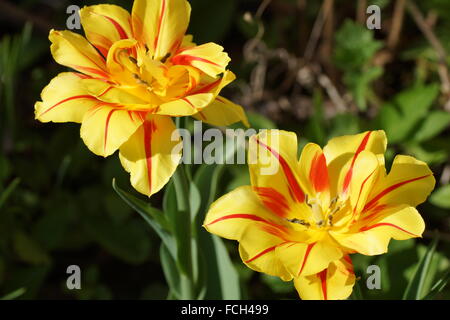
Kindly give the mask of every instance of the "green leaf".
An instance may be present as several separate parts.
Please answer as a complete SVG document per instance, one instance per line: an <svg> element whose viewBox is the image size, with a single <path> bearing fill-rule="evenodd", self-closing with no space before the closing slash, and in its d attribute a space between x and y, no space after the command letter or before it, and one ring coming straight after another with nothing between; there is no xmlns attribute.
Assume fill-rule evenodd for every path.
<svg viewBox="0 0 450 320"><path fill-rule="evenodd" d="M432 260L435 251L437 246L438 240L438 235L437 233L432 242L429 246L426 252L418 264L417 268L405 291L403 296L403 300L420 300L423 296L423 288L425 283L430 275L428 273Z"/></svg>
<svg viewBox="0 0 450 320"><path fill-rule="evenodd" d="M251 112L247 112L248 121L249 121L251 128L254 128L255 130L270 129L276 129L277 127L275 123L271 120L263 115L259 113Z"/></svg>
<svg viewBox="0 0 450 320"><path fill-rule="evenodd" d="M279 278L280 277L273 276L266 274L261 274L261 278L262 282L266 284L273 292L280 294L292 292L294 290L293 281L284 281Z"/></svg>
<svg viewBox="0 0 450 320"><path fill-rule="evenodd" d="M444 289L450 280L450 273L448 270L445 275L438 280L433 286L430 291L423 299L424 300L430 300L434 299L434 297Z"/></svg>
<svg viewBox="0 0 450 320"><path fill-rule="evenodd" d="M132 208L141 215L141 216L153 229L156 232L173 256L175 257L176 253L176 250L174 242L169 232L170 232L171 228L164 213L159 210L155 208L151 207L151 205L141 200L126 192L116 185L115 179L113 179L113 188L120 197Z"/></svg>
<svg viewBox="0 0 450 320"><path fill-rule="evenodd" d="M433 193L430 197L430 201L433 205L446 209L450 209L450 184L443 186L438 189L435 191Z"/></svg>
<svg viewBox="0 0 450 320"><path fill-rule="evenodd" d="M160 253L161 263L163 271L171 292L177 300L181 297L180 290L180 275L176 265L176 263L173 257L166 246L163 244L161 244L160 249Z"/></svg>
<svg viewBox="0 0 450 320"><path fill-rule="evenodd" d="M439 86L436 84L432 84L427 86L420 86L409 89L402 92L395 97L392 102L387 103L382 106L378 118L381 126L386 132L391 143L395 143L408 140L414 132L419 121L425 117L439 93Z"/></svg>
<svg viewBox="0 0 450 320"><path fill-rule="evenodd" d="M407 153L415 157L416 158L426 162L429 165L442 163L446 161L448 157L448 153L440 148L433 147L429 144L420 145L412 142L413 143L404 143L404 147Z"/></svg>
<svg viewBox="0 0 450 320"><path fill-rule="evenodd" d="M202 199L199 191L195 183L191 181L190 184L189 190L190 194L189 196L190 212L192 221L195 221L196 218L201 206Z"/></svg>
<svg viewBox="0 0 450 320"><path fill-rule="evenodd" d="M422 142L430 139L438 135L447 128L450 124L450 113L443 111L431 111L425 119L416 133L412 139L418 142Z"/></svg>
<svg viewBox="0 0 450 320"><path fill-rule="evenodd" d="M13 241L14 247L15 252L22 261L35 265L46 265L50 264L51 258L47 253L36 241L26 234L20 231L14 233Z"/></svg>
<svg viewBox="0 0 450 320"><path fill-rule="evenodd" d="M2 297L0 297L0 300L13 300L17 298L18 298L24 294L25 294L26 290L25 288L20 288Z"/></svg>
<svg viewBox="0 0 450 320"><path fill-rule="evenodd" d="M5 203L15 189L19 184L20 182L20 178L17 178L13 180L6 189L0 196L0 210Z"/></svg>
<svg viewBox="0 0 450 320"><path fill-rule="evenodd" d="M346 74L343 80L346 85L350 87L356 104L360 110L367 110L367 105L366 101L368 96L371 89L371 83L381 76L383 73L383 68L379 67L371 67L366 70L362 70L358 72L350 72Z"/></svg>
<svg viewBox="0 0 450 320"><path fill-rule="evenodd" d="M217 276L221 287L221 293L222 299L227 300L240 300L240 286L238 274L231 261L228 253L221 238L212 235L212 239L214 244L216 255L218 270Z"/></svg>
<svg viewBox="0 0 450 320"><path fill-rule="evenodd" d="M362 67L370 61L374 55L382 46L382 42L375 40L373 31L369 30L357 22L347 19L336 33L336 45L334 53L334 59L336 66L342 70L347 71L350 69L357 69Z"/></svg>

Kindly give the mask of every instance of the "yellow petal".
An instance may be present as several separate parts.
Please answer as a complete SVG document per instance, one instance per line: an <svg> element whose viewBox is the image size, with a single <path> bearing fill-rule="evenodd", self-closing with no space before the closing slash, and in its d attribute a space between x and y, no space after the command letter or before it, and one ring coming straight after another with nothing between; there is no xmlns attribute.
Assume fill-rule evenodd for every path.
<svg viewBox="0 0 450 320"><path fill-rule="evenodd" d="M86 39L80 35L69 31L59 31L51 30L50 33L49 38L52 43L51 47L51 51L55 61L62 65L72 68L95 78L104 79L109 79L104 59Z"/></svg>
<svg viewBox="0 0 450 320"><path fill-rule="evenodd" d="M133 53L137 47L137 41L133 39L126 39L124 40L120 40L116 42L110 47L107 58L107 64L108 72L113 76L115 81L120 83L124 85L135 86L144 81L140 80L138 74L140 73L137 61L131 58L134 58ZM146 83L145 86L149 86Z"/></svg>
<svg viewBox="0 0 450 320"><path fill-rule="evenodd" d="M214 95L210 93L201 93L187 96L173 101L161 104L154 113L156 114L172 116L189 116L195 114L201 110L209 105L213 101Z"/></svg>
<svg viewBox="0 0 450 320"><path fill-rule="evenodd" d="M231 59L229 57L227 53L223 52L223 47L214 43L208 43L202 45L189 48L183 50L175 55L170 61L175 65L185 65L192 66L202 71L208 75L214 77L224 72L227 66Z"/></svg>
<svg viewBox="0 0 450 320"><path fill-rule="evenodd" d="M95 97L91 96L82 84L80 76L84 76L80 74L67 72L65 73L61 73L50 81L50 82L43 90L41 94L42 102L37 102L35 105L35 115L38 120L42 122L74 122L81 123L84 116L88 109L100 102Z"/></svg>
<svg viewBox="0 0 450 320"><path fill-rule="evenodd" d="M297 155L297 138L295 133L279 130L263 130L262 132L250 138L249 145L248 159L251 182L252 186L258 191L262 189L263 193L261 199L264 203L266 191L271 191L270 194L275 194L270 190L276 190L276 196L269 197L270 203L277 200L278 205L273 206L280 208L275 213L280 215L284 218L306 218L300 216L302 212L309 212L309 208L305 203L305 194L301 186L298 174L300 170ZM300 206L304 206L306 210L301 210Z"/></svg>
<svg viewBox="0 0 450 320"><path fill-rule="evenodd" d="M411 206L416 206L421 203L423 203L434 188L435 184L435 180L432 172L429 168L427 164L410 156L398 155L395 158L388 176L380 176L370 194L363 210L366 211L376 206L387 204L389 205L398 204L407 204Z"/></svg>
<svg viewBox="0 0 450 320"><path fill-rule="evenodd" d="M96 97L98 100L103 101L109 103L113 103L123 105L132 105L136 107L136 105L140 105L141 109L146 108L150 111L150 106L148 101L141 99L146 97L144 89L143 95L139 95L140 91L135 90L134 92L115 85L100 80L94 79L86 79L82 80L82 84L91 95Z"/></svg>
<svg viewBox="0 0 450 320"><path fill-rule="evenodd" d="M177 131L176 127L170 117L158 116L148 116L145 121L133 135L120 148L120 159L123 166L131 175L131 183L137 191L150 197L153 194L159 191L169 180L175 171L181 158L181 149L177 147L181 141Z"/></svg>
<svg viewBox="0 0 450 320"><path fill-rule="evenodd" d="M336 300L347 299L350 295L355 282L355 277L352 264L349 256L346 256L342 259L330 263L329 267L318 274L298 277L294 279L294 284L302 300Z"/></svg>
<svg viewBox="0 0 450 320"><path fill-rule="evenodd" d="M209 105L198 113L194 115L194 118L215 126L227 126L240 121L246 126L248 127L250 126L244 110L240 105L235 104L229 100L225 98L219 96Z"/></svg>
<svg viewBox="0 0 450 320"><path fill-rule="evenodd" d="M373 153L369 151L362 151L357 158L352 169L352 177L349 185L349 189L351 206L353 209L352 218L357 219L358 215L364 207L367 199L379 174L379 169L380 165L377 156Z"/></svg>
<svg viewBox="0 0 450 320"><path fill-rule="evenodd" d="M81 9L80 12L81 23L85 32L86 36L90 43L94 45L102 54L106 59L110 47L117 41L125 39L132 38L132 35L130 23L131 18L129 13L124 9L116 5L102 4L98 5L88 6Z"/></svg>
<svg viewBox="0 0 450 320"><path fill-rule="evenodd" d="M263 205L250 186L244 186L238 188L215 201L211 206L206 216L204 223L206 230L212 233L225 238L239 241L241 258L252 269L281 277L284 279L292 278L274 254L276 246L289 240L292 235L292 231L286 226L286 222Z"/></svg>
<svg viewBox="0 0 450 320"><path fill-rule="evenodd" d="M145 0L136 0L133 5L132 14L132 22L135 38L139 41L146 44L151 56L158 60L167 57L168 54L173 53L178 49L182 42L189 23L190 14L191 8L189 4L186 0L155 0L151 1Z"/></svg>
<svg viewBox="0 0 450 320"><path fill-rule="evenodd" d="M245 265L255 271L260 272L279 277L284 281L288 281L292 279L292 275L287 270L283 263L277 258L276 251L277 246L283 243L277 236L261 232L258 228L250 228L243 234L239 244L239 250L240 256Z"/></svg>
<svg viewBox="0 0 450 320"><path fill-rule="evenodd" d="M331 232L331 235L343 246L353 251L366 255L377 255L387 252L390 239L403 240L421 236L424 230L425 226L423 219L414 207L404 206L399 206L377 209L372 212L368 212L366 216L361 216L360 220L356 223L348 233L337 233Z"/></svg>
<svg viewBox="0 0 450 320"><path fill-rule="evenodd" d="M327 237L319 241L311 243L288 243L278 246L276 250L276 255L283 263L291 274L295 277L315 274L327 268L330 262L340 259L342 256L342 251Z"/></svg>
<svg viewBox="0 0 450 320"><path fill-rule="evenodd" d="M322 205L328 207L330 200L330 188L329 175L325 157L319 145L313 143L309 143L303 148L299 162L300 172L300 179L305 182L303 185L304 191L308 193L310 198L319 198Z"/></svg>
<svg viewBox="0 0 450 320"><path fill-rule="evenodd" d="M236 77L234 73L228 70L223 73L222 77L211 77L207 75L203 75L203 76L199 84L193 89L191 94L196 93L204 93L208 92L213 93L216 97L223 88L236 79Z"/></svg>
<svg viewBox="0 0 450 320"><path fill-rule="evenodd" d="M141 125L144 119L143 114L127 110L122 107L100 102L98 105L91 108L85 115L82 122L80 134L87 147L95 154L106 157L114 153L122 144L126 142Z"/></svg>
<svg viewBox="0 0 450 320"><path fill-rule="evenodd" d="M332 195L348 191L349 184L352 177L352 170L354 163L361 152L365 150L374 153L379 159L380 164L384 164L384 155L387 144L387 140L384 131L370 131L355 135L352 135L337 137L330 140L323 150L326 158L330 174L331 190Z"/></svg>

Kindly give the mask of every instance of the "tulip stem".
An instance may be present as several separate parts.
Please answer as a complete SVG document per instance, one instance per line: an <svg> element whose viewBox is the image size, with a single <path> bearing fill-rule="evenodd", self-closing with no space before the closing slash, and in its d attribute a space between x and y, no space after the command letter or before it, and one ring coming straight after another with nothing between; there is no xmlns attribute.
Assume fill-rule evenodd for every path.
<svg viewBox="0 0 450 320"><path fill-rule="evenodd" d="M173 180L175 189L179 214L177 221L175 223L183 229L182 236L183 240L179 242L182 247L179 246L177 250L182 251L182 256L186 258L183 260L184 270L180 270L181 299L184 300L195 299L195 286L193 272L192 240L191 222L189 198L189 186L184 167L181 163L173 176ZM179 253L177 257L181 257Z"/></svg>

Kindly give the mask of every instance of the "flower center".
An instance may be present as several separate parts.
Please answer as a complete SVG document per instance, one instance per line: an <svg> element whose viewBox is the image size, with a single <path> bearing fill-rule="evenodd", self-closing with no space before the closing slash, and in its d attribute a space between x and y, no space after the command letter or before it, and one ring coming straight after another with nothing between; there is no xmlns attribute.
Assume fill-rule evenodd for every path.
<svg viewBox="0 0 450 320"><path fill-rule="evenodd" d="M305 203L310 209L306 215L306 219L287 219L287 221L293 223L302 225L308 227L314 227L320 229L328 229L332 227L334 222L334 218L341 210L345 205L346 200L342 199L338 196L337 196L330 201L325 201L326 203L321 200L320 193L316 197L312 198L306 197Z"/></svg>

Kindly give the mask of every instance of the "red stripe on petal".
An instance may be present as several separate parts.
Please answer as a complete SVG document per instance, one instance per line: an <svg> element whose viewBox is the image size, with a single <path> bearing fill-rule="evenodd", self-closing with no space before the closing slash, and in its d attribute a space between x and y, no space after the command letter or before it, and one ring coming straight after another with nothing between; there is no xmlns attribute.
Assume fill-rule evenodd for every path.
<svg viewBox="0 0 450 320"><path fill-rule="evenodd" d="M282 230L285 231L286 229L285 227L272 222L264 219L258 216L250 214L230 214L214 220L206 225L207 226L212 225L219 222L230 219L248 219L253 221L260 222L267 224L271 226Z"/></svg>
<svg viewBox="0 0 450 320"><path fill-rule="evenodd" d="M298 273L298 277L301 274L305 266L310 253L312 249L315 245L317 243L312 243L308 245L304 256L303 259L303 263L302 261L301 267Z"/></svg>
<svg viewBox="0 0 450 320"><path fill-rule="evenodd" d="M397 229L401 231L411 235L415 237L418 237L418 235L416 235L396 225L389 223L378 223L373 225L361 228L360 231L366 231L370 230L374 228L385 226L392 227Z"/></svg>
<svg viewBox="0 0 450 320"><path fill-rule="evenodd" d="M366 147L370 137L372 131L369 131L364 137L359 146L353 157L351 165L348 172L347 173L344 180L343 191L347 192L348 187L349 187L353 172L353 168L356 160L358 156L361 152L365 150Z"/></svg>
<svg viewBox="0 0 450 320"><path fill-rule="evenodd" d="M102 97L103 96L107 93L112 89L114 88L111 86L109 87L102 92L98 97Z"/></svg>
<svg viewBox="0 0 450 320"><path fill-rule="evenodd" d="M196 107L191 103L193 102L189 101L186 97L181 99L186 102L194 109L196 109Z"/></svg>
<svg viewBox="0 0 450 320"><path fill-rule="evenodd" d="M288 181L289 186L292 191L294 195L294 199L298 202L304 202L305 198L305 195L298 183L297 179L296 179L294 174L285 159L277 152L270 147L265 144L258 139L256 139L257 143L265 148L271 152L277 159L281 165L284 173Z"/></svg>
<svg viewBox="0 0 450 320"><path fill-rule="evenodd" d="M321 192L325 190L329 189L329 182L328 171L324 154L317 152L312 161L311 166L309 178L313 185L316 192Z"/></svg>
<svg viewBox="0 0 450 320"><path fill-rule="evenodd" d="M83 71L84 72L92 73L97 75L101 77L101 79L107 80L109 79L109 75L107 73L97 69L83 66L75 65L70 65L71 68Z"/></svg>
<svg viewBox="0 0 450 320"><path fill-rule="evenodd" d="M364 221L369 220L377 215L382 211L389 207L390 206L383 204L385 205L379 205L372 208L369 212L373 212L370 215L366 216L364 216L362 220Z"/></svg>
<svg viewBox="0 0 450 320"><path fill-rule="evenodd" d="M365 205L363 212L370 209L383 197L398 188L406 184L420 180L428 177L431 175L425 175L423 176L422 176L407 180L393 185L385 189L381 192Z"/></svg>
<svg viewBox="0 0 450 320"><path fill-rule="evenodd" d="M149 188L150 191L152 187L152 154L152 149L151 145L152 139L152 135L154 131L155 130L153 121L146 121L143 123L144 135L144 147L146 160L147 168L147 176Z"/></svg>
<svg viewBox="0 0 450 320"><path fill-rule="evenodd" d="M266 187L254 187L255 192L259 195L264 205L270 210L277 215L281 217L286 217L289 210L289 206L285 197L279 192L272 188Z"/></svg>
<svg viewBox="0 0 450 320"><path fill-rule="evenodd" d="M371 175L367 176L361 185L360 190L359 192L357 201L353 209L353 216L355 216L356 212L359 202L362 192L366 183L375 172L376 172L377 168L376 168L369 174Z"/></svg>
<svg viewBox="0 0 450 320"><path fill-rule="evenodd" d="M162 2L162 6L160 15L158 20L158 24L156 36L154 42L154 48L156 51L157 46L159 41L162 24L165 12L166 5L166 1L164 0Z"/></svg>
<svg viewBox="0 0 450 320"><path fill-rule="evenodd" d="M117 31L121 39L128 39L128 36L126 32L123 28L117 21L110 17L103 15L102 16L112 23L115 28Z"/></svg>
<svg viewBox="0 0 450 320"><path fill-rule="evenodd" d="M114 109L108 113L106 120L104 134L104 144L103 148L105 152L106 149L107 141L108 136L109 124L112 114L116 111L118 110Z"/></svg>
<svg viewBox="0 0 450 320"><path fill-rule="evenodd" d="M245 261L245 263L248 263L253 261L268 253L272 251L274 251L277 246L278 245L271 247L270 247L257 254L257 255L248 260Z"/></svg>
<svg viewBox="0 0 450 320"><path fill-rule="evenodd" d="M215 88L221 83L222 79L219 79L215 81L191 93L191 94L206 93L210 92Z"/></svg>
<svg viewBox="0 0 450 320"><path fill-rule="evenodd" d="M220 65L209 60L191 55L178 55L173 57L171 61L175 65L192 65L193 62L200 62L213 65L218 67L222 67Z"/></svg>
<svg viewBox="0 0 450 320"><path fill-rule="evenodd" d="M60 101L43 112L38 116L42 116L46 113L50 111L60 105L66 102L73 100L79 99L83 99L96 100L96 98L89 95L80 95L76 96L73 96Z"/></svg>
<svg viewBox="0 0 450 320"><path fill-rule="evenodd" d="M324 300L328 300L327 291L327 270L329 269L326 269L318 273L318 276L321 282L321 287L324 299Z"/></svg>
<svg viewBox="0 0 450 320"><path fill-rule="evenodd" d="M82 79L92 79L92 77L88 75L82 74L83 73L72 72L72 74Z"/></svg>

